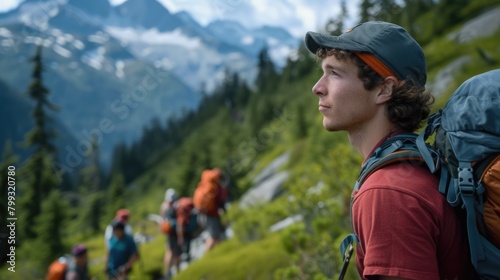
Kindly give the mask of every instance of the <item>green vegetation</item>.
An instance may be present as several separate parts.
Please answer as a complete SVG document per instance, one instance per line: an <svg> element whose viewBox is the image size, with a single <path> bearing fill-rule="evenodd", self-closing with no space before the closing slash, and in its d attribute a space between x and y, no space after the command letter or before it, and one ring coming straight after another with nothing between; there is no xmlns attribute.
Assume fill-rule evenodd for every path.
<svg viewBox="0 0 500 280"><path fill-rule="evenodd" d="M195 261L191 264L190 268L181 272L175 279L178 280L203 279L209 280L228 279L274 279L274 273L276 268L286 266L289 262L290 258L285 249L278 234L274 234L263 240L251 243L245 244L240 243L236 238L222 244L206 254L203 260Z"/></svg>
<svg viewBox="0 0 500 280"><path fill-rule="evenodd" d="M341 262L337 247L343 237L350 232L349 205L351 190L362 160L360 156L349 144L345 133L328 133L321 126L322 116L316 111L317 99L310 91L321 72L313 58L302 45L295 60L290 60L279 74L264 50L259 56L257 81L255 85L248 85L235 74L228 71L225 80L210 94L206 94L199 109L170 118L164 126L157 119L144 129L142 139L130 145L116 146L111 170L104 177L99 171L98 160L89 160L76 185L82 197L65 203L56 199L62 193L53 191L47 198L31 228L41 238L21 246L19 253L18 273L13 278L1 270L0 278L16 279L34 279L43 278L45 264L76 243L84 242L89 248L91 274L103 278L105 252L102 231L117 209L125 206L131 210L131 223L135 231L142 231L152 237L151 242L140 245L141 260L134 267L131 279L145 279L162 274L165 240L154 223L146 220L149 213L157 213L165 190L169 187L176 188L182 195L191 196L204 168L219 167L231 177L230 196L233 203L223 221L230 223L235 233L235 237L223 243L181 272L176 279L331 279L339 273ZM423 46L428 62L429 82L434 83L439 72L458 58L466 56L471 59L455 71L454 78L436 101L433 110L443 107L448 97L458 85L471 76L500 67L500 49L497 39L500 33L459 44L447 34L458 30L467 21L484 11L500 5L500 1L361 1L363 18L390 20L406 27ZM241 209L237 203L242 194L252 187L254 177L277 157L288 152L291 160L284 167L290 174L281 196L270 203L264 203ZM301 214L303 221L277 232L270 232L269 227L284 218ZM54 208L68 208L66 216L56 217ZM47 248L44 255L32 253L30 247ZM52 244L48 234L60 236L61 244ZM347 279L357 279L352 264ZM5 157L2 165L13 163L13 157ZM30 191L22 194L26 200L30 197Z"/></svg>

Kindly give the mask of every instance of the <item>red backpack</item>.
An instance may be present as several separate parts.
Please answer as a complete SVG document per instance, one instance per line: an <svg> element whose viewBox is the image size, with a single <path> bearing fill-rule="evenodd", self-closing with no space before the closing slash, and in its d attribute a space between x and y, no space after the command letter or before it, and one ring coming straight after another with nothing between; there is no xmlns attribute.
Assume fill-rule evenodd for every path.
<svg viewBox="0 0 500 280"><path fill-rule="evenodd" d="M193 198L194 206L200 213L202 213L213 216L217 216L219 206L220 184L221 173L220 169L209 169L203 171L201 175L201 180L198 185L194 192Z"/></svg>
<svg viewBox="0 0 500 280"><path fill-rule="evenodd" d="M60 257L51 263L48 269L47 275L46 276L46 280L64 280L69 260L67 257Z"/></svg>

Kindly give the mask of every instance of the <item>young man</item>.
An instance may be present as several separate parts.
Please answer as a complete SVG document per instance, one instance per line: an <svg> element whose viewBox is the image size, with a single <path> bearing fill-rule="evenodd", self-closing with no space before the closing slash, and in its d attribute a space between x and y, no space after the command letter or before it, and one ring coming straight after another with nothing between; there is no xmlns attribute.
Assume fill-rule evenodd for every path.
<svg viewBox="0 0 500 280"><path fill-rule="evenodd" d="M129 223L128 222L130 215L130 211L127 209L120 209L116 211L114 219L112 220L110 224L108 224L105 230L105 241L106 247L113 234L113 228L112 226L115 221L118 221L124 223L125 227L125 233L132 236L133 234L132 229Z"/></svg>
<svg viewBox="0 0 500 280"><path fill-rule="evenodd" d="M108 279L125 279L132 268L133 264L138 260L139 256L137 248L133 238L131 235L125 233L125 223L118 221L112 223L113 235L109 241L107 248L106 259L106 271L108 275Z"/></svg>
<svg viewBox="0 0 500 280"><path fill-rule="evenodd" d="M73 247L71 252L72 258L70 262L66 273L65 280L86 280L90 279L88 272L88 267L87 248L83 245L80 244Z"/></svg>
<svg viewBox="0 0 500 280"><path fill-rule="evenodd" d="M323 117L323 126L329 131L346 131L350 142L364 158L365 162L384 141L400 133L415 131L428 116L433 98L425 89L426 77L426 61L421 47L402 27L386 22L368 22L358 25L339 36L308 32L305 38L306 47L321 60L322 75L312 89L319 99L319 110ZM353 195L352 216L354 231L359 239L356 254L357 268L363 279L472 279L467 242L458 217L443 195L438 192L438 180L426 167L402 162L386 166L373 173Z"/></svg>

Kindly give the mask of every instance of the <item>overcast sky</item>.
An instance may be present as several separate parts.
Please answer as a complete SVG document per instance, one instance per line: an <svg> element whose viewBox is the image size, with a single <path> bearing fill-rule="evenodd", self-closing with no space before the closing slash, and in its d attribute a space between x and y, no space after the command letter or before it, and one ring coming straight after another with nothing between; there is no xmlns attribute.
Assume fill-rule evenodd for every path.
<svg viewBox="0 0 500 280"><path fill-rule="evenodd" d="M285 28L296 37L301 37L309 30L316 31L324 26L327 20L339 14L340 6L340 0L323 1L319 0L200 0L196 1L188 0L159 0L170 12L186 11L190 13L200 24L205 25L214 20L220 19L238 21L248 27L254 27L263 25L280 26ZM347 1L348 9L350 17L346 23L347 27L354 25L357 20L359 0ZM14 8L23 0L1 0L0 5L0 12L9 10ZM118 5L126 0L109 0L114 5ZM40 0L43 1L56 1L54 0Z"/></svg>

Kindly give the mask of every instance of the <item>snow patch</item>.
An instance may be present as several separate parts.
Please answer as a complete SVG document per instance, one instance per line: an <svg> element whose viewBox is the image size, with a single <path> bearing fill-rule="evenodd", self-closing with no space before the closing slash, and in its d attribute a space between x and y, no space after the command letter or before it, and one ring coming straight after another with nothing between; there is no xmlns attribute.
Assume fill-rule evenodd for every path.
<svg viewBox="0 0 500 280"><path fill-rule="evenodd" d="M14 47L15 45L14 41L11 39L4 39L0 41L0 46L3 48L9 49Z"/></svg>
<svg viewBox="0 0 500 280"><path fill-rule="evenodd" d="M244 45L251 45L255 42L255 38L251 36L246 36L241 39L241 43Z"/></svg>
<svg viewBox="0 0 500 280"><path fill-rule="evenodd" d="M68 1L60 0L56 0L52 1L44 1L46 2L39 1L35 3L33 2L27 2L23 3L20 7L20 21L25 24L31 27L35 28L39 30L46 30L48 27L48 21L59 13L59 6L64 4Z"/></svg>
<svg viewBox="0 0 500 280"><path fill-rule="evenodd" d="M103 55L104 53L104 47L100 47L92 51L90 51L86 53L82 56L82 62L83 62L94 68L98 70L101 70L103 65L104 59L105 59Z"/></svg>
<svg viewBox="0 0 500 280"><path fill-rule="evenodd" d="M90 35L88 36L88 40L89 42L93 42L98 44L102 44L106 43L109 39L109 35L104 33L100 31L95 34Z"/></svg>
<svg viewBox="0 0 500 280"><path fill-rule="evenodd" d="M85 46L85 45L82 41L78 40L74 40L73 43L73 47L74 47L79 50L83 50Z"/></svg>
<svg viewBox="0 0 500 280"><path fill-rule="evenodd" d="M47 48L51 46L53 42L51 38L48 38L42 41L44 42L42 43L43 47Z"/></svg>
<svg viewBox="0 0 500 280"><path fill-rule="evenodd" d="M39 45L43 43L43 39L39 37L31 36L26 36L24 40L25 43L30 44L28 43Z"/></svg>
<svg viewBox="0 0 500 280"><path fill-rule="evenodd" d="M165 44L174 45L178 45L184 48L189 49L196 49L202 46L201 40L198 38L194 38L186 36L180 29L176 29L171 32L159 32L158 29L154 28L146 30L142 30L126 27L128 28L114 27L109 26L105 28L105 29L109 34L123 42L132 43L142 43L154 45L161 45Z"/></svg>
<svg viewBox="0 0 500 280"><path fill-rule="evenodd" d="M279 45L279 41L277 39L273 38L268 38L267 41L267 45L273 47L271 46L275 46Z"/></svg>
<svg viewBox="0 0 500 280"><path fill-rule="evenodd" d="M62 46L66 44L67 41L66 40L64 36L57 36L56 39L56 43Z"/></svg>
<svg viewBox="0 0 500 280"><path fill-rule="evenodd" d="M6 28L2 27L0 29L0 36L4 37L5 38L12 38L13 36L10 30Z"/></svg>
<svg viewBox="0 0 500 280"><path fill-rule="evenodd" d="M62 35L63 33L60 29L54 28L50 31L50 33L51 35L55 37L58 37Z"/></svg>
<svg viewBox="0 0 500 280"><path fill-rule="evenodd" d="M165 57L164 59L158 60L154 62L154 66L157 68L162 68L168 70L174 69L175 63L170 60L169 58Z"/></svg>
<svg viewBox="0 0 500 280"><path fill-rule="evenodd" d="M116 61L115 66L116 70L115 73L118 78L123 79L124 77L124 72L125 62L121 60L117 60L119 61Z"/></svg>
<svg viewBox="0 0 500 280"><path fill-rule="evenodd" d="M53 48L54 51L58 54L66 58L72 57L71 56L71 51L70 51L63 47L57 44L55 44Z"/></svg>

